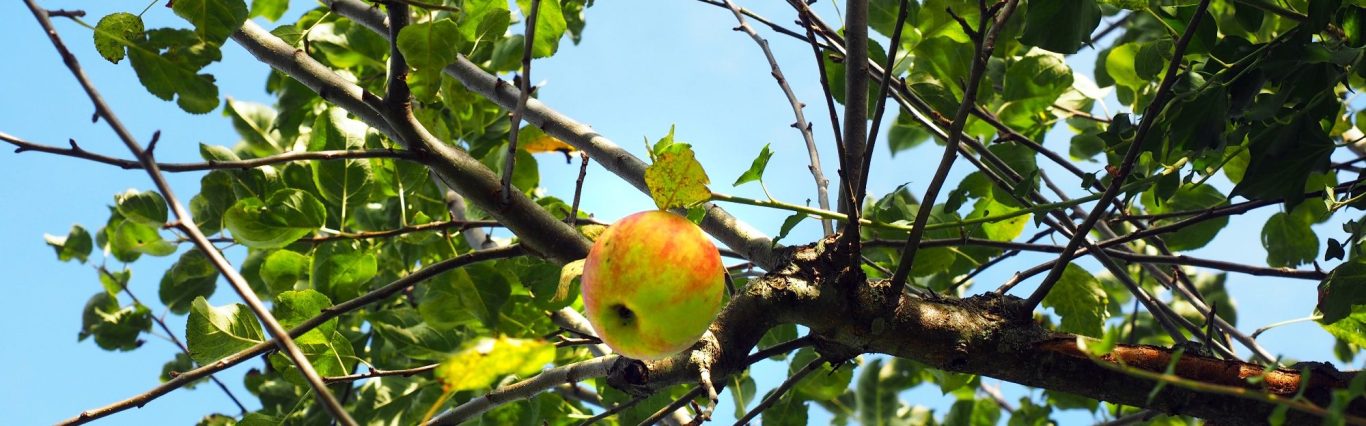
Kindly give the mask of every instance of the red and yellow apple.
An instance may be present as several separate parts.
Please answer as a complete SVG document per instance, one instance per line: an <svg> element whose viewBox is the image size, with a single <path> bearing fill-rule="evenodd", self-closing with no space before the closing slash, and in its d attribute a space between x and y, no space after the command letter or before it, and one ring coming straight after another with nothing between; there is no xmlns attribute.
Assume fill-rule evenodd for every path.
<svg viewBox="0 0 1366 426"><path fill-rule="evenodd" d="M724 290L724 269L717 249L698 227L683 217L666 211L654 210L630 215L613 224L597 239L585 261L582 278L582 292L587 316L600 338L617 353L630 358L648 360L664 358L686 349L698 340L719 312Z"/></svg>

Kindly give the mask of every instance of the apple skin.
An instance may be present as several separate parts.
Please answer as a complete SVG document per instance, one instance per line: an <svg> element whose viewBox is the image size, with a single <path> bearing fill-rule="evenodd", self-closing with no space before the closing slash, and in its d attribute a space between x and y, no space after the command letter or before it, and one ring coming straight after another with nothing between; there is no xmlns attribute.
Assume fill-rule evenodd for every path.
<svg viewBox="0 0 1366 426"><path fill-rule="evenodd" d="M634 359L651 360L664 358L686 349L698 341L720 310L724 287L724 269L717 249L698 227L683 217L666 211L652 210L630 215L611 225L596 241L585 261L581 287L587 317L600 338L618 354Z"/></svg>

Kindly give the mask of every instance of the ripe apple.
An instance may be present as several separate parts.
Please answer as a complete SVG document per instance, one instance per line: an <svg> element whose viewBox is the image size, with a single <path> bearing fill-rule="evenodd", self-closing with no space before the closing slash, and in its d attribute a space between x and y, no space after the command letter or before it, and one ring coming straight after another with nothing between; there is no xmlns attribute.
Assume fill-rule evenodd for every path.
<svg viewBox="0 0 1366 426"><path fill-rule="evenodd" d="M582 278L582 291L587 317L600 338L617 353L630 358L646 360L660 359L678 353L695 343L706 330L719 311L724 289L724 269L717 249L698 227L683 217L666 211L654 210L630 215L613 224L597 239L585 261Z"/></svg>

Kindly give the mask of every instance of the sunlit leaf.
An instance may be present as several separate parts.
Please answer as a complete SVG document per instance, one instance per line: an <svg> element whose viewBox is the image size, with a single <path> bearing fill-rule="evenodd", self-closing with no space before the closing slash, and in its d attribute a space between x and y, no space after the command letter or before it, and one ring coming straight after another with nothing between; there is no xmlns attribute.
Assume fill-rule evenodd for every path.
<svg viewBox="0 0 1366 426"><path fill-rule="evenodd" d="M265 340L260 324L246 306L241 304L234 304L218 307L210 306L204 298L200 297L192 302L187 322L185 334L191 357L200 364L208 364L252 346Z"/></svg>
<svg viewBox="0 0 1366 426"><path fill-rule="evenodd" d="M434 373L446 391L456 391L488 388L496 379L509 374L524 377L535 374L554 360L554 346L546 342L537 340L515 339L505 337L491 338L486 337L475 340L443 362Z"/></svg>
<svg viewBox="0 0 1366 426"><path fill-rule="evenodd" d="M1104 320L1108 317L1107 307L1107 296L1097 279L1080 266L1069 264L1053 287L1044 298L1043 305L1052 308L1061 318L1060 330L1095 337L1102 336Z"/></svg>
<svg viewBox="0 0 1366 426"><path fill-rule="evenodd" d="M64 262L75 259L84 264L93 248L91 235L84 228L79 225L73 225L67 236L56 236L48 234L44 234L44 239L47 245L54 249L59 260Z"/></svg>

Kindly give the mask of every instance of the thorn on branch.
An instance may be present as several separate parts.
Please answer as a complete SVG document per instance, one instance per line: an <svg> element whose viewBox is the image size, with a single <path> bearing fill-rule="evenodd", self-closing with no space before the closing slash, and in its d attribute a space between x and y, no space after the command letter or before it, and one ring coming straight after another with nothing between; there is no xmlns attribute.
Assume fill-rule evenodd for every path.
<svg viewBox="0 0 1366 426"><path fill-rule="evenodd" d="M100 116L98 110L93 113L92 112L91 120L92 124L98 122Z"/></svg>

